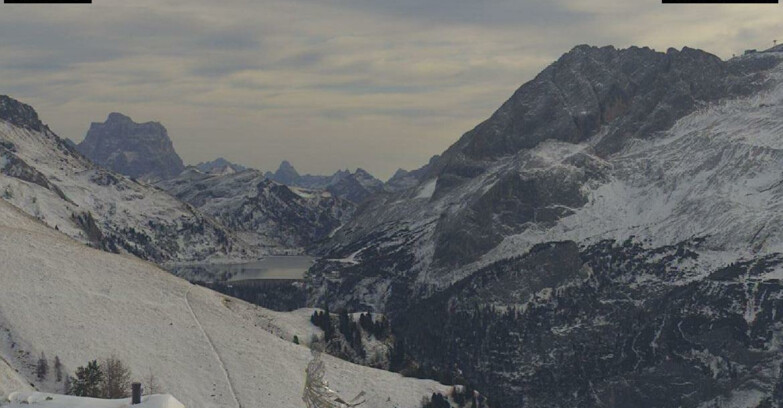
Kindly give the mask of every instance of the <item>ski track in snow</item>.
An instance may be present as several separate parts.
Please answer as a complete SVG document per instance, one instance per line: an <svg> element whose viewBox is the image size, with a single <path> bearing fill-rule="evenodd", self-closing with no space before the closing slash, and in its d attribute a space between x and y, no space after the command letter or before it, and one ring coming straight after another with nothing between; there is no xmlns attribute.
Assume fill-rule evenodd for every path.
<svg viewBox="0 0 783 408"><path fill-rule="evenodd" d="M227 369L211 338L210 337L199 320L192 307L189 298L191 291L189 289L185 296L186 304L191 315L195 321L199 329L205 338L225 376L228 388L235 403L237 408L243 408L237 397Z"/></svg>

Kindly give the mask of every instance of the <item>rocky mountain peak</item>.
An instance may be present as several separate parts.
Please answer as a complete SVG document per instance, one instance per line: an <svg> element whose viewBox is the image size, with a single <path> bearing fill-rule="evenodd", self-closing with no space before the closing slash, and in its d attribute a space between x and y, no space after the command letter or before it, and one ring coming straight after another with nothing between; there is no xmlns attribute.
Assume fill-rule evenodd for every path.
<svg viewBox="0 0 783 408"><path fill-rule="evenodd" d="M464 135L446 151L430 173L442 173L436 195L484 172L487 163L537 146L545 140L573 143L583 142L603 131L603 136L595 145L596 153L603 158L619 150L631 139L647 137L672 126L677 119L693 111L700 105L724 98L748 95L764 86L760 71L768 69L778 60L726 61L706 52L686 47L680 50L670 49L664 53L645 47L632 47L625 49L581 45L574 48L545 69L532 80L523 85L489 118Z"/></svg>
<svg viewBox="0 0 783 408"><path fill-rule="evenodd" d="M30 106L20 102L6 95L0 95L0 120L5 120L19 127L37 131L41 131L44 129L45 125L41 122L35 109Z"/></svg>
<svg viewBox="0 0 783 408"><path fill-rule="evenodd" d="M111 113L103 123L92 123L86 137L77 147L80 152L95 163L131 177L153 179L164 179L176 176L184 169L184 164L176 152L164 126L158 122L136 123L129 117L120 113Z"/></svg>
<svg viewBox="0 0 783 408"><path fill-rule="evenodd" d="M130 117L118 112L113 112L108 115L106 122L109 123L133 123L133 121Z"/></svg>
<svg viewBox="0 0 783 408"><path fill-rule="evenodd" d="M274 174L273 179L278 182L283 184L290 185L294 183L299 179L300 175L291 163L287 160L283 160Z"/></svg>

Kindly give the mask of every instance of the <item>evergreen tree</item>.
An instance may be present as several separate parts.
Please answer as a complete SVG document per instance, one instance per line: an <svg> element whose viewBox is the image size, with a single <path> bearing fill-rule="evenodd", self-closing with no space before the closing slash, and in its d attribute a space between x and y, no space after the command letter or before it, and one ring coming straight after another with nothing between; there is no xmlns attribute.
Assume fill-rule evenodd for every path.
<svg viewBox="0 0 783 408"><path fill-rule="evenodd" d="M37 364L36 370L37 376L39 380L45 380L48 374L48 362L44 353L42 352Z"/></svg>
<svg viewBox="0 0 783 408"><path fill-rule="evenodd" d="M59 356L55 356L54 364L55 376L56 381L58 382L62 381L62 365L60 361Z"/></svg>
<svg viewBox="0 0 783 408"><path fill-rule="evenodd" d="M102 393L103 373L101 368L96 360L89 362L86 367L78 367L76 371L76 377L73 381L69 391L71 395L87 397L100 398L104 395Z"/></svg>

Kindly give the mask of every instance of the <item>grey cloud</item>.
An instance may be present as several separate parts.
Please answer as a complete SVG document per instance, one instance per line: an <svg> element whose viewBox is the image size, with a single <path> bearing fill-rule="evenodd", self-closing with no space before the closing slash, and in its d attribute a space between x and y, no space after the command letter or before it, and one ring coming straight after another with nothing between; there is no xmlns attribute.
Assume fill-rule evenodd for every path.
<svg viewBox="0 0 783 408"><path fill-rule="evenodd" d="M452 0L448 1L434 0L302 0L329 4L339 7L366 11L372 13L380 13L393 17L422 20L427 22L444 23L478 24L487 26L494 25L533 25L566 24L585 18L587 14L567 9L561 6L558 1L485 0Z"/></svg>
<svg viewBox="0 0 783 408"><path fill-rule="evenodd" d="M108 111L123 111L135 117L159 120L166 124L184 158L190 162L226 155L261 168L273 168L282 157L288 157L304 171L328 173L342 167L368 167L380 176L388 176L398 167L415 168L443 149L476 124L490 115L516 88L577 43L626 46L636 43L658 47L691 45L726 55L769 42L783 27L767 9L687 8L661 8L658 3L632 4L625 0L240 0L217 2L209 0L103 0L88 8L0 8L0 74L2 90L35 105L60 135L79 140L90 121L103 119Z"/></svg>

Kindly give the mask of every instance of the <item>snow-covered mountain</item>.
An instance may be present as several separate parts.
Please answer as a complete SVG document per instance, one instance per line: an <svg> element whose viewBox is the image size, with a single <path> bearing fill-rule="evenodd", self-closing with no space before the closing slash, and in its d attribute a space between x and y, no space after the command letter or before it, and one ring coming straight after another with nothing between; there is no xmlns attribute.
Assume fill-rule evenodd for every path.
<svg viewBox="0 0 783 408"><path fill-rule="evenodd" d="M216 174L206 174L194 168L189 168L176 178L163 181L157 185L176 197L215 217L224 225L238 232L249 242L255 242L263 246L282 249L305 248L325 238L351 218L355 208L353 203L334 196L330 192L291 187L269 180L258 170L246 170L236 173Z"/></svg>
<svg viewBox="0 0 783 408"><path fill-rule="evenodd" d="M124 175L135 178L146 180L156 180L169 178L178 175L184 168L183 162L176 152L165 128L158 122L136 123L129 117L119 113L110 113L105 123L92 123L83 141L77 145L77 150L95 163Z"/></svg>
<svg viewBox="0 0 783 408"><path fill-rule="evenodd" d="M783 401L780 367L781 293L778 253L783 252L783 75L781 47L724 61L703 51L686 48L662 53L649 49L578 46L519 89L493 116L467 133L433 162L415 185L393 195L374 195L323 249L324 259L310 271L311 302L387 312L405 339L407 348L422 364L450 372L455 365L470 380L506 406L617 406L758 407Z"/></svg>
<svg viewBox="0 0 783 408"><path fill-rule="evenodd" d="M44 225L10 205L4 199L0 201L0 305L0 399L14 391L29 391L31 383L43 392L59 392L62 385L51 378L40 382L35 375L35 360L44 352L49 358L60 357L65 372L71 372L88 361L114 355L127 363L137 379L150 373L156 376L164 392L172 394L187 407L252 407L297 408L303 406L301 398L306 367L312 356L308 348L292 343L293 335L305 340L320 332L307 319L308 315L271 312L193 285L135 257L107 253L89 248ZM333 389L349 398L364 390L368 408L416 407L423 396L447 390L435 382L405 378L393 373L354 365L325 355L326 377Z"/></svg>
<svg viewBox="0 0 783 408"><path fill-rule="evenodd" d="M222 175L223 174L228 174L240 172L247 169L247 167L231 162L221 157L212 161L199 163L195 167L202 172L205 173Z"/></svg>
<svg viewBox="0 0 783 408"><path fill-rule="evenodd" d="M229 230L210 217L156 188L133 180L93 164L56 135L41 122L33 108L5 96L0 96L0 196L32 216L82 242L113 252L127 252L155 262L181 261L196 261L214 258L244 258L254 255L254 250Z"/></svg>
<svg viewBox="0 0 783 408"><path fill-rule="evenodd" d="M347 170L339 170L330 176L318 175L300 175L290 162L283 160L275 173L265 172L265 177L288 186L327 191L338 197L343 198L358 204L362 202L373 194L382 191L385 184L360 167L354 173Z"/></svg>

